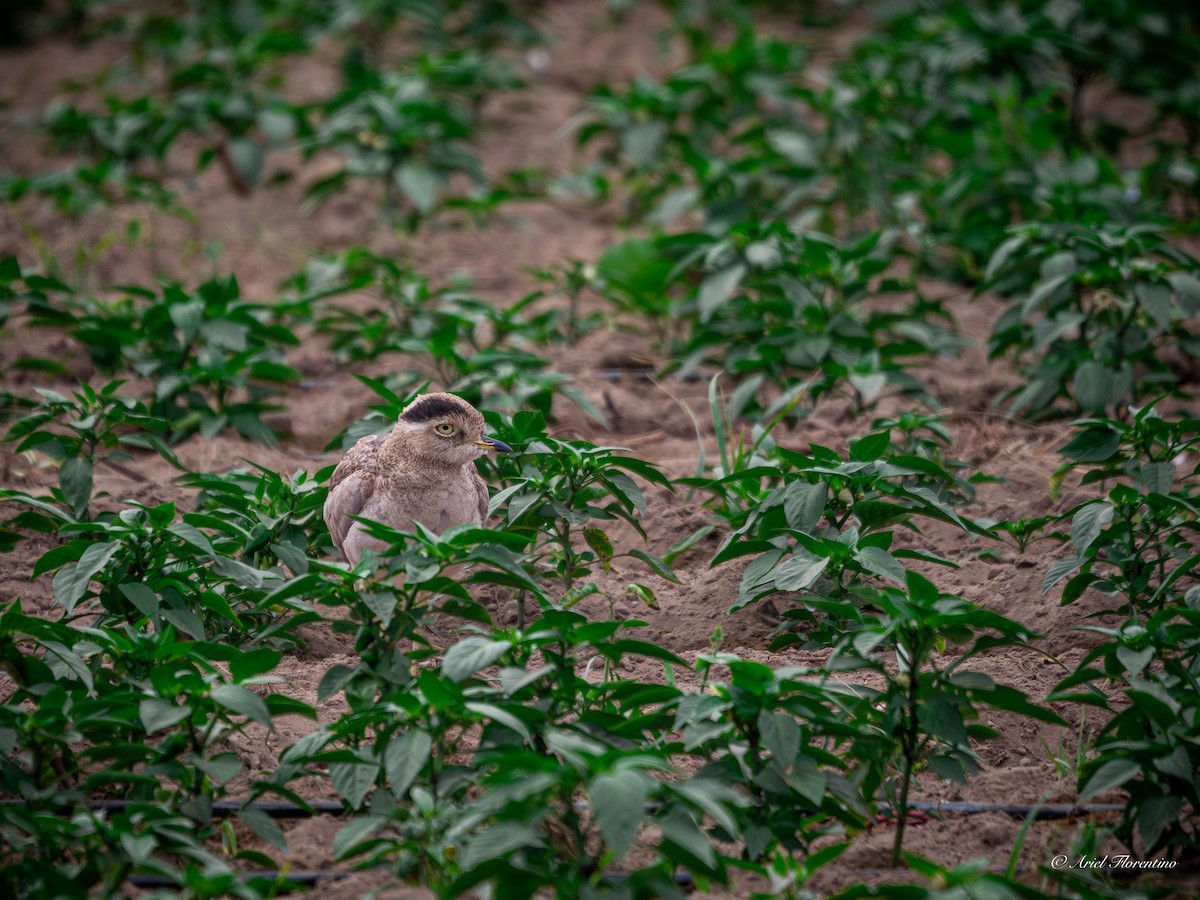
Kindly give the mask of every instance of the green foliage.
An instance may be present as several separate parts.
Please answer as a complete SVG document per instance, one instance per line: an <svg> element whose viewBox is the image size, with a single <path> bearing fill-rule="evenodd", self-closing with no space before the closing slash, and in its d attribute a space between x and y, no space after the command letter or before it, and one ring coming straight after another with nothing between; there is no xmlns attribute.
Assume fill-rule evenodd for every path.
<svg viewBox="0 0 1200 900"><path fill-rule="evenodd" d="M476 126L474 113L455 96L456 84L444 76L453 75L463 62L427 61L422 70L381 73L357 65L347 71L345 88L322 105L311 139L305 142L306 155L333 148L346 160L342 168L308 186L307 196L317 203L344 190L353 178L377 180L382 188L384 209L391 221L413 228L437 210L454 174L467 177L478 193L486 185L481 165L470 149Z"/></svg>
<svg viewBox="0 0 1200 900"><path fill-rule="evenodd" d="M177 283L165 283L158 293L138 287L120 288L114 298L78 294L59 282L42 279L36 292L26 297L24 312L34 326L59 328L81 344L99 370L107 374L130 374L152 381L152 394L145 399L150 415L168 422L171 442L197 431L208 437L230 426L245 436L269 444L276 440L273 432L260 416L273 408L266 399L300 377L285 361L284 350L299 343L291 329L277 322L271 306L242 299L237 280L232 275L208 280L191 293Z"/></svg>
<svg viewBox="0 0 1200 900"><path fill-rule="evenodd" d="M929 488L911 485L917 475L953 485L953 475L932 461L918 456L889 456L890 432L882 430L852 443L847 461L829 448L812 445L809 456L779 447L777 457L788 469L748 469L736 474L736 478L757 480L774 475L778 484L758 504L736 512L729 523L731 529L713 563L754 554L744 574L734 610L781 590L796 595L800 605L783 614L791 624L814 623L814 611L841 615L847 605L874 603L879 583L905 584L904 558L945 565L950 563L932 552L902 548L892 550L895 526L921 533L914 519L922 518L946 523L969 533L987 534L980 525L961 515Z"/></svg>
<svg viewBox="0 0 1200 900"><path fill-rule="evenodd" d="M661 85L642 75L623 93L603 85L593 92L576 136L581 145L600 143L600 161L609 171L617 171L628 190L630 216L663 225L690 211L701 209L727 225L765 211L814 170L807 129L799 125L797 77L803 70L806 53L799 45L757 35L743 27L727 46L706 49L693 64L677 69ZM606 194L608 177L593 175L593 193Z"/></svg>
<svg viewBox="0 0 1200 900"><path fill-rule="evenodd" d="M123 448L127 446L150 447L178 466L174 454L158 435L169 427L165 420L152 416L144 403L116 392L124 382L114 380L97 391L85 383L70 397L49 389L37 389L42 401L29 414L14 422L4 437L5 442L16 442L13 453L35 450L60 461L58 499L67 505L73 516L87 518L92 498L95 466L99 463L133 459Z"/></svg>
<svg viewBox="0 0 1200 900"><path fill-rule="evenodd" d="M1129 793L1118 834L1131 850L1139 840L1143 854L1192 855L1200 844L1196 811L1200 809L1200 766L1198 712L1200 677L1200 588L1191 587L1183 601L1147 616L1144 625L1131 622L1118 629L1088 627L1108 640L1086 654L1073 673L1057 685L1053 699L1067 699L1099 707L1110 716L1095 743L1094 751L1078 774L1080 798L1086 800L1120 786ZM1121 702L1097 688L1095 681L1119 684Z"/></svg>
<svg viewBox="0 0 1200 900"><path fill-rule="evenodd" d="M96 626L120 622L157 631L169 626L195 640L222 639L234 643L293 644L293 629L319 617L301 597L313 587L306 555L306 534L295 523L312 519L324 498L314 491L310 498L296 500L316 486L302 477L286 486L278 476L264 479L257 488L258 511L251 507L246 496L229 491L228 481L211 476L198 479L208 490L224 486L226 501L236 496L237 513L231 515L227 505L208 501L222 516L199 510L176 519L175 504L168 502L150 506L130 502L125 510L98 515L92 522L77 518L52 498L36 498L19 491L3 490L0 497L31 508L13 521L28 529L55 533L64 542L43 554L32 569L34 578L53 572L53 597L68 622L95 615ZM285 564L297 578L289 577Z"/></svg>
<svg viewBox="0 0 1200 900"><path fill-rule="evenodd" d="M949 355L957 350L959 342L934 320L946 314L939 304L919 296L908 308L886 311L867 301L875 292L911 293L913 284L884 276L899 254L894 233L875 232L857 241L843 242L800 226L757 222L738 224L725 233L685 233L648 241L633 239L609 249L596 268L615 304L653 322L686 326L669 347L677 359L668 370L687 372L702 364L716 365L745 378L759 373L786 391L801 377L807 377L812 401L834 392L846 393L858 409L871 408L888 387L933 404L920 381L909 371L914 361L930 354Z"/></svg>
<svg viewBox="0 0 1200 900"><path fill-rule="evenodd" d="M1061 516L1062 521L1070 520L1070 536L1074 554L1050 566L1043 581L1044 593L1065 580L1061 602L1070 604L1089 588L1124 599L1115 610L1134 619L1178 605L1188 589L1196 583L1195 535L1200 514L1195 504L1196 467L1187 468L1187 453L1200 443L1196 419L1163 419L1152 403L1138 411L1129 424L1107 419L1088 419L1077 423L1078 433L1061 451L1070 461L1060 470L1059 478L1077 466L1090 468L1081 481L1086 484L1120 478L1107 496L1083 502Z"/></svg>
<svg viewBox="0 0 1200 900"><path fill-rule="evenodd" d="M1032 697L993 681L975 661L1035 639L1027 628L934 583L944 534L1070 542L1044 579L1071 604L1093 588L1116 621L1088 629L1096 641L1051 699L1085 706L1100 731L1077 752L1080 799L1122 790L1129 800L1115 834L1134 852L1190 859L1197 850L1200 605L1195 544L1197 420L1146 397L1187 388L1200 295L1196 261L1177 248L1200 185L1196 14L1169 3L902 0L879 6L849 54L763 32L782 4L666 0L683 65L663 77L593 90L575 134L593 164L554 186L610 200L637 230L599 254L536 273L549 287L503 307L367 247L313 258L275 303L245 301L234 278L84 293L0 259L0 326L51 328L84 350L99 377L5 400L9 448L59 462L58 481L43 497L8 488L0 551L31 531L46 545L31 573L53 592L50 617L0 611L0 661L10 682L0 707L0 819L0 895L116 896L129 875L161 875L190 896L275 896L288 882L247 873L278 866L243 835L286 849L283 831L249 806L221 825L216 800L308 796L316 778L346 806L333 857L445 896L682 897L684 876L706 891L741 869L790 897L875 821L895 815L893 861L908 864L912 883L847 888L840 897L1111 896L1112 886L1088 874L1044 869L1041 889L1015 880L1018 846L1004 875L971 861L950 869L903 853L910 789L924 776L965 781L993 731L985 716L1064 724ZM36 126L72 162L60 170L0 176L0 190L49 274L60 272L40 232L46 202L71 216L132 201L178 212L189 172L217 164L239 194L289 178L288 160L320 157L324 177L305 186L309 205L366 189L408 230L455 210L478 216L538 187L532 170L487 178L477 154L496 95L522 87L504 52L543 39L520 0L222 0L139 11L85 0L66 4L73 36L127 41L127 61L47 110ZM173 443L228 428L267 441L270 401L299 377L284 356L303 336L354 369L379 400L338 442L390 427L413 396L433 382L470 400L517 451L485 462L496 527L404 532L365 521L381 548L354 567L332 561L321 514L330 468L286 476L264 467L183 476L196 506L184 512L162 496L120 504L94 491L95 473L149 447L174 464ZM718 452L678 484L704 493L714 519L659 558L618 538L651 531L646 492L675 486L650 460L546 433L556 396L602 414L538 353L548 344L573 344L602 324L650 334L674 375L716 369L736 380L727 399L713 376L708 399ZM967 477L940 415L890 403L896 395L936 408L918 373L962 345L930 275L1013 298L987 350L1021 358L1026 378L1008 397L1015 412L1041 416L1067 404L1084 413L1050 489L1081 468L1080 488L1104 487L1066 512L984 525L963 512L982 476ZM689 665L624 622L582 616L574 605L602 590L615 598L618 563L673 580L671 562L719 529L716 562L748 560L734 609L769 599L781 611L773 645L810 651L808 668L777 668L714 651ZM282 749L279 764L246 771L228 738L258 738L282 716L316 712L270 688L314 621L348 638L354 653L328 666L318 686L322 725ZM783 437L811 406L840 394L858 415L889 400L865 436L800 453ZM336 90L298 104L292 64L309 55L342 63ZM63 360L25 357L12 370L63 378ZM517 626L496 627L489 608L515 593ZM830 11L800 0L782 14L809 26ZM1105 829L1088 824L1071 853L1094 854ZM77 252L79 268L121 235L113 230ZM652 580L622 588L654 607ZM95 800L129 801L117 812L96 811Z"/></svg>
<svg viewBox="0 0 1200 900"><path fill-rule="evenodd" d="M906 570L902 588L889 585L873 593L869 607L844 602L833 613L844 619L847 635L835 648L835 659L829 663L832 670L865 669L883 678L885 687L877 692L861 686L872 702L861 712L888 738L881 753L898 771L898 786L889 794L897 810L896 836L893 845L893 865L899 862L907 816L910 785L918 767L926 767L937 777L965 783L967 776L979 770L972 742L997 736L992 728L977 722L981 706L1007 710L1036 719L1065 725L1058 715L1031 702L1022 691L996 683L984 673L959 668L977 654L1000 646L1026 644L1034 635L1020 624L962 598L944 593L922 576ZM945 653L948 644L958 645L952 662L941 667L936 658ZM895 670L883 660L884 651L894 651Z"/></svg>
<svg viewBox="0 0 1200 900"><path fill-rule="evenodd" d="M1014 304L996 322L989 344L989 355L1031 354L1035 361L1026 367L1027 385L1012 390L1012 411L1045 414L1059 397L1066 397L1077 411L1094 414L1123 410L1126 404L1173 386L1177 381L1164 352L1168 350L1194 356L1200 353L1192 324L1200 311L1200 283L1197 260L1167 244L1161 230L1147 225L1082 227L1077 225L1032 224L1020 227L994 252L986 276L998 289L1016 295Z"/></svg>
<svg viewBox="0 0 1200 900"><path fill-rule="evenodd" d="M491 510L500 516L504 529L525 539L526 558L539 577L559 582L565 591L563 599L568 605L585 594L571 594L578 581L587 578L597 563L607 572L615 558L626 556L643 561L657 576L677 580L665 563L639 549L618 553L601 523L623 520L634 527L644 540L647 535L639 520L646 511L645 495L633 476L672 490L671 483L653 463L627 455L618 455L619 448L598 447L585 441L565 441L545 434L545 420L539 413L523 412L513 417L511 429L506 430L515 451L496 462L503 488L492 497ZM641 584L629 586L634 593L653 605L653 590Z"/></svg>
<svg viewBox="0 0 1200 900"><path fill-rule="evenodd" d="M315 257L287 285L296 295L285 303L291 317L313 321L316 332L330 336L333 351L348 360L360 363L399 353L411 368L365 382L392 404L380 412L394 420L403 407L396 397L426 379L434 380L483 410L512 413L530 405L551 419L554 396L564 396L600 422L605 418L592 402L570 383L569 376L548 369L551 363L526 348L556 338L554 313L531 313L529 307L538 297L534 294L505 309L470 294L464 286L433 287L429 280L392 259L361 248L354 248L337 257ZM364 311L334 298L369 288L378 294L381 304Z"/></svg>
<svg viewBox="0 0 1200 900"><path fill-rule="evenodd" d="M1119 628L1087 627L1104 638L1055 689L1058 697L1100 707L1110 715L1078 777L1084 799L1121 786L1130 793L1119 834L1131 849L1139 839L1144 852L1194 853L1200 839L1194 823L1199 806L1196 689L1200 682L1200 590L1195 571L1200 558L1195 539L1198 515L1194 496L1197 471L1188 461L1199 439L1196 419L1164 419L1153 403L1137 411L1131 422L1092 418L1077 423L1077 433L1061 452L1067 458L1059 477L1076 468L1086 468L1083 484L1118 480L1106 496L1080 504L1061 517L1069 521L1074 554L1050 566L1043 581L1044 591L1065 580L1061 602L1075 602L1089 589L1121 599L1114 611L1127 619ZM1096 682L1118 683L1127 703L1117 703Z"/></svg>
<svg viewBox="0 0 1200 900"><path fill-rule="evenodd" d="M243 652L224 644L180 640L170 625L154 632L74 627L24 615L19 604L10 604L0 616L0 659L16 686L0 708L0 735L5 751L0 777L5 795L22 797L22 804L0 804L0 833L4 834L0 879L9 896L86 896L88 891L116 892L127 875L152 871L182 885L191 866L203 866L211 876L233 874L232 859L222 859L205 845L217 832L212 806L243 766L223 742L253 725L272 729L274 717L297 714L315 718L312 708L279 694L259 695L252 688L274 680L265 674L277 664L280 653L270 650ZM130 803L112 817L88 808L86 800L98 797L127 799ZM240 860L260 866L270 861L260 852L242 852ZM224 677L215 663L227 663L231 674Z"/></svg>

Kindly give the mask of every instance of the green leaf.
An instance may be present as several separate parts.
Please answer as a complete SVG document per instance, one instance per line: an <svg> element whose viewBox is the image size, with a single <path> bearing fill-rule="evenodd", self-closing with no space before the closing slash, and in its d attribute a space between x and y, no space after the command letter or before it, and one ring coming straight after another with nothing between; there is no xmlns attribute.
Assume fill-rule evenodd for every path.
<svg viewBox="0 0 1200 900"><path fill-rule="evenodd" d="M644 166L653 161L659 151L667 132L667 125L660 120L652 119L633 124L620 135L621 150L636 166Z"/></svg>
<svg viewBox="0 0 1200 900"><path fill-rule="evenodd" d="M361 762L338 762L329 764L329 773L330 781L346 803L353 809L359 810L367 794L375 784L379 768L376 764Z"/></svg>
<svg viewBox="0 0 1200 900"><path fill-rule="evenodd" d="M828 557L816 557L798 549L795 553L772 571L770 576L777 590L786 591L798 591L806 589L816 582L831 561Z"/></svg>
<svg viewBox="0 0 1200 900"><path fill-rule="evenodd" d="M783 504L785 517L790 528L803 531L811 531L824 515L828 494L828 486L824 481L813 484L795 479L783 487Z"/></svg>
<svg viewBox="0 0 1200 900"><path fill-rule="evenodd" d="M321 679L318 686L317 703L323 703L353 680L356 674L356 670L342 664L333 664Z"/></svg>
<svg viewBox="0 0 1200 900"><path fill-rule="evenodd" d="M273 818L262 809L248 807L241 810L237 817L256 835L261 839L282 850L287 851L287 842L283 831Z"/></svg>
<svg viewBox="0 0 1200 900"><path fill-rule="evenodd" d="M154 615L159 611L160 605L157 595L146 585L141 583L125 582L120 585L119 590L142 615L149 617Z"/></svg>
<svg viewBox="0 0 1200 900"><path fill-rule="evenodd" d="M885 550L879 547L865 546L858 549L854 554L854 560L867 571L871 573L887 579L901 586L905 585L905 575L906 571L901 563Z"/></svg>
<svg viewBox="0 0 1200 900"><path fill-rule="evenodd" d="M698 807L732 835L738 832L737 820L730 809L747 807L751 802L748 797L733 787L717 780L698 776L686 780L669 782L669 790ZM819 806L823 789L815 802Z"/></svg>
<svg viewBox="0 0 1200 900"><path fill-rule="evenodd" d="M984 280L989 283L993 281L999 272L1006 267L1013 254L1028 242L1028 236L1021 233L1005 240L992 255L985 270Z"/></svg>
<svg viewBox="0 0 1200 900"><path fill-rule="evenodd" d="M1105 761L1097 768L1083 786L1080 792L1080 801L1085 802L1100 794L1122 785L1140 773L1141 767L1137 760L1117 758Z"/></svg>
<svg viewBox="0 0 1200 900"><path fill-rule="evenodd" d="M1078 510L1072 520L1071 533L1072 541L1079 557L1083 557L1088 549L1105 528L1112 520L1114 512L1113 506L1105 501L1090 503Z"/></svg>
<svg viewBox="0 0 1200 900"><path fill-rule="evenodd" d="M509 710L495 704L476 701L468 701L463 705L469 711L510 729L527 742L531 740L532 736L527 725L519 717Z"/></svg>
<svg viewBox="0 0 1200 900"><path fill-rule="evenodd" d="M788 769L794 761L801 742L801 733L799 725L792 716L782 713L770 713L764 710L759 713L758 725L763 745L772 755L776 762L782 770Z"/></svg>
<svg viewBox="0 0 1200 900"><path fill-rule="evenodd" d="M851 442L849 457L852 461L866 462L878 460L886 453L890 445L890 432L886 430L872 434Z"/></svg>
<svg viewBox="0 0 1200 900"><path fill-rule="evenodd" d="M1165 827L1178 821L1182 808L1182 799L1178 797L1162 796L1151 796L1143 799L1136 805L1136 818L1138 830L1147 852L1155 850Z"/></svg>
<svg viewBox="0 0 1200 900"><path fill-rule="evenodd" d="M666 859L677 865L682 865L715 875L720 872L720 864L716 852L708 838L691 817L681 809L675 809L664 816L655 820L662 832L662 842L660 849Z"/></svg>
<svg viewBox="0 0 1200 900"><path fill-rule="evenodd" d="M267 573L227 556L217 555L213 561L213 569L219 574L241 587L253 589L261 589L267 577Z"/></svg>
<svg viewBox="0 0 1200 900"><path fill-rule="evenodd" d="M631 770L622 770L596 776L587 787L596 821L602 837L613 853L613 861L619 861L627 853L640 832L644 816L645 803L649 793L649 781L645 775Z"/></svg>
<svg viewBox="0 0 1200 900"><path fill-rule="evenodd" d="M251 720L273 730L270 713L263 699L248 689L240 685L232 684L222 684L212 688L211 697L216 703L231 711L247 717Z"/></svg>
<svg viewBox="0 0 1200 900"><path fill-rule="evenodd" d="M389 743L383 752L383 763L389 787L397 799L402 798L430 758L432 746L432 738L427 732L413 730L397 734Z"/></svg>
<svg viewBox="0 0 1200 900"><path fill-rule="evenodd" d="M918 717L922 728L928 733L956 747L968 747L968 737L961 714L955 706L943 698L934 697L920 704L918 711Z"/></svg>
<svg viewBox="0 0 1200 900"><path fill-rule="evenodd" d="M292 115L286 111L278 109L263 109L258 112L256 118L258 126L266 138L269 146L277 147L291 139L295 131L295 121Z"/></svg>
<svg viewBox="0 0 1200 900"><path fill-rule="evenodd" d="M85 550L76 564L66 566L58 571L53 580L53 591L55 599L64 609L67 615L72 615L77 604L87 593L89 584L93 577L103 570L122 546L118 541L93 544Z"/></svg>
<svg viewBox="0 0 1200 900"><path fill-rule="evenodd" d="M514 821L500 821L478 833L467 838L461 856L461 865L466 872L485 862L505 856L521 848L542 848L544 844L533 825Z"/></svg>
<svg viewBox="0 0 1200 900"><path fill-rule="evenodd" d="M168 527L167 531L179 538L184 542L199 551L207 558L213 558L217 555L208 536L193 525L183 522L177 522Z"/></svg>
<svg viewBox="0 0 1200 900"><path fill-rule="evenodd" d="M707 276L700 285L697 307L702 322L706 322L719 307L727 301L740 284L747 271L745 264L740 261L733 265Z"/></svg>
<svg viewBox="0 0 1200 900"><path fill-rule="evenodd" d="M1119 646L1116 651L1116 657L1132 677L1138 675L1152 659L1154 655L1154 647L1147 647L1137 651L1125 646Z"/></svg>
<svg viewBox="0 0 1200 900"><path fill-rule="evenodd" d="M1078 569L1082 564L1083 560L1078 557L1071 557L1066 559L1056 561L1048 568L1042 583L1042 591L1045 595L1052 587Z"/></svg>
<svg viewBox="0 0 1200 900"><path fill-rule="evenodd" d="M207 760L192 753L185 758L188 763L206 775L216 786L224 786L240 772L243 767L243 763L237 754L230 752L219 754Z"/></svg>
<svg viewBox="0 0 1200 900"><path fill-rule="evenodd" d="M819 160L813 141L809 136L795 130L772 129L767 131L766 139L768 147L794 165L804 168L816 168L819 164Z"/></svg>
<svg viewBox="0 0 1200 900"><path fill-rule="evenodd" d="M442 675L454 682L460 682L476 672L493 664L512 648L511 641L493 640L481 637L470 637L459 641L446 651L441 668Z"/></svg>
<svg viewBox="0 0 1200 900"><path fill-rule="evenodd" d="M1073 388L1076 401L1083 410L1096 414L1102 414L1107 406L1119 400L1125 392L1122 388L1122 381L1115 372L1103 363L1093 360L1082 363L1076 370L1073 380Z"/></svg>
<svg viewBox="0 0 1200 900"><path fill-rule="evenodd" d="M430 165L418 163L408 163L400 167L395 176L396 184L423 215L432 211L437 199L438 183L437 174Z"/></svg>
<svg viewBox="0 0 1200 900"><path fill-rule="evenodd" d="M931 581L918 573L906 571L904 578L905 585L911 599L914 604L931 610L941 597L941 592Z"/></svg>
<svg viewBox="0 0 1200 900"><path fill-rule="evenodd" d="M161 616L178 630L197 640L202 640L206 637L203 624L198 616L190 610L169 608L163 607L160 611Z"/></svg>
<svg viewBox="0 0 1200 900"><path fill-rule="evenodd" d="M635 549L630 551L625 555L639 560L645 563L656 574L663 579L676 584L681 584L680 579L664 561L644 551Z"/></svg>
<svg viewBox="0 0 1200 900"><path fill-rule="evenodd" d="M230 674L235 682L240 683L256 676L273 670L278 664L283 654L278 650L266 647L261 647L234 658L230 663Z"/></svg>
<svg viewBox="0 0 1200 900"><path fill-rule="evenodd" d="M597 273L600 278L622 288L636 300L645 300L649 305L661 301L661 295L665 292L673 267L672 262L661 254L653 242L645 239L631 239L607 248L597 262Z"/></svg>
<svg viewBox="0 0 1200 900"><path fill-rule="evenodd" d="M82 515L88 507L93 492L93 465L89 459L78 456L66 460L60 469L59 480L63 495L76 515Z"/></svg>
<svg viewBox="0 0 1200 900"><path fill-rule="evenodd" d="M1188 273L1176 271L1168 273L1165 277L1175 291L1180 305L1188 317L1194 317L1200 314L1200 279Z"/></svg>
<svg viewBox="0 0 1200 900"><path fill-rule="evenodd" d="M191 715L193 710L185 705L178 705L160 698L144 698L139 705L139 717L143 727L148 735L169 727L176 724Z"/></svg>
<svg viewBox="0 0 1200 900"><path fill-rule="evenodd" d="M372 835L387 823L387 818L382 816L364 815L350 820L334 837L331 848L335 859L341 860L366 838Z"/></svg>
<svg viewBox="0 0 1200 900"><path fill-rule="evenodd" d="M1075 253L1070 250L1065 250L1053 254L1042 261L1040 268L1040 278L1045 280L1073 275L1077 271L1078 265Z"/></svg>
<svg viewBox="0 0 1200 900"><path fill-rule="evenodd" d="M252 138L244 137L234 137L229 140L226 146L228 157L235 170L246 186L252 188L258 185L263 171L265 160L265 151L261 144Z"/></svg>
<svg viewBox="0 0 1200 900"><path fill-rule="evenodd" d="M1120 432L1108 426L1088 427L1079 433L1065 446L1058 453L1078 462L1103 462L1112 458L1120 448Z"/></svg>

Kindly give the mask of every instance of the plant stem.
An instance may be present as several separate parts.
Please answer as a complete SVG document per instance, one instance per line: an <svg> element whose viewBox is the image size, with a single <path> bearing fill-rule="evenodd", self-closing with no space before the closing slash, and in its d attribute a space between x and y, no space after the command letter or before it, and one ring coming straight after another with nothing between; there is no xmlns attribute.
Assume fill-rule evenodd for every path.
<svg viewBox="0 0 1200 900"><path fill-rule="evenodd" d="M892 867L899 865L908 812L908 799L913 767L915 766L918 734L917 706L918 698L917 658L915 654L910 659L907 698L905 706L902 751L903 767L896 828L892 851Z"/></svg>

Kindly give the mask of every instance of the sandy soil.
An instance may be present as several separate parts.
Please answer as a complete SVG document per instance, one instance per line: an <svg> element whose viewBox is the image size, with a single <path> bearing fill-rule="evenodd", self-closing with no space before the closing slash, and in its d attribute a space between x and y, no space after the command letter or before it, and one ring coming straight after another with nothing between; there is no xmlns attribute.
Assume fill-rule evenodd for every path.
<svg viewBox="0 0 1200 900"><path fill-rule="evenodd" d="M198 217L195 227L158 217L154 260L147 249L118 243L89 265L88 284L152 283L155 262L171 276L194 282L215 270L237 272L244 296L268 300L309 255L364 244L411 262L434 281L470 272L476 294L498 304L511 304L536 286L528 270L574 259L591 260L620 236L613 209L561 201L513 202L483 228L435 222L414 237L389 232L368 189L355 190L306 215L300 214L301 187L312 175L302 167L293 182L240 197L230 191L216 167L196 176L191 171L194 147L183 147L170 161L184 205ZM530 75L530 89L490 100L480 149L490 172L534 164L562 172L581 161L561 129L580 108L581 94L601 80L620 84L643 72L663 72L673 60L659 50L656 34L665 21L660 11L637 4L619 27L608 22L599 3L567 0L546 5L545 24L552 38L547 69ZM981 486L974 514L1003 520L1064 511L1086 496L1071 486L1052 502L1047 485L1070 427L1064 422L1034 425L993 412L993 400L1014 378L1011 368L987 362L981 345L1001 305L945 284L927 287L944 296L970 346L960 357L920 372L941 402L955 439L951 455L1002 481ZM635 357L664 362L648 338L604 329L571 348L541 350L611 419L606 430L560 397L556 434L631 448L675 478L695 474L701 442L713 454L705 381L607 379L600 372ZM1037 652L1009 650L982 659L978 668L1040 700L1086 651L1093 638L1074 629L1097 607L1087 598L1067 608L1039 590L1044 569L1062 550L1052 542L1036 542L1026 554L1004 545L989 546L938 526L916 539L961 566L938 573L938 585L1029 625L1042 635ZM690 659L710 649L714 628L723 630L723 649L780 666L805 661L802 651L771 653L765 649L783 599L727 614L742 572L739 564L709 567L715 536L676 563L681 585L655 582L660 610L620 600L617 614L647 620L646 635ZM337 431L363 414L373 396L317 342L307 340L291 359L307 376L272 422L289 435L278 450L229 437L191 440L179 448L180 459L196 470L223 471L249 460L282 472L316 469L335 459L320 450ZM1074 801L1074 777L1057 771L1050 750L1071 751L1102 724L1064 707L1071 729L1063 730L1000 713L988 717L1001 736L977 747L984 769L966 788L925 775L918 786L918 798L1016 803ZM107 39L82 47L58 38L0 53L0 97L6 105L0 139L0 169L30 173L56 163L25 126L59 92L62 78L84 79L122 56L121 43ZM906 850L949 864L980 857L1005 867L1022 823L1000 814L933 820L909 828ZM26 266L36 261L35 237L65 260L141 210L121 210L108 217L65 222L46 209L22 206L24 221L0 208L0 257L15 252ZM28 395L38 379L10 368L20 354L55 355L78 377L91 376L85 355L59 335L31 331L16 321L0 337L0 388ZM154 456L122 471L102 466L96 485L112 499L190 506L192 493L174 482L174 472ZM812 886L823 893L857 882L904 878L887 868L892 830L884 825L860 837L843 857L817 874ZM314 703L319 679L330 665L354 661L347 640L317 626L304 652L288 656L278 670L290 694ZM710 519L700 496L654 488L645 522L652 552L661 553ZM870 418L856 418L847 404L824 400L808 420L776 435L782 445L804 450L810 442L844 450L848 438L866 433ZM21 597L27 608L53 616L49 579L29 580L32 564L50 544L36 536L0 558L0 600ZM288 826L288 858L299 870L338 868L329 849L338 821L322 816ZM251 771L271 767L282 749L313 726L302 719L283 719L276 735L250 732L234 744ZM1019 857L1026 871L1071 848L1084 820L1035 823ZM38 493L57 482L47 460L0 447L0 484ZM292 73L298 91L315 94L335 77L330 59L313 58ZM387 882L379 874L360 874L321 889L322 898L351 898ZM619 562L609 580L614 585L650 577L639 563ZM321 706L322 722L336 717L345 707L336 697ZM327 783L301 786L313 798L336 799ZM614 531L617 546L638 546L633 529ZM199 250L212 241L223 249L214 265ZM607 616L606 599L581 607L588 615ZM628 671L658 678L652 665L630 661ZM892 413L906 404L885 398L875 415ZM381 896L416 899L427 892L394 890ZM744 883L717 897L742 896L750 887ZM854 24L836 33L843 44Z"/></svg>

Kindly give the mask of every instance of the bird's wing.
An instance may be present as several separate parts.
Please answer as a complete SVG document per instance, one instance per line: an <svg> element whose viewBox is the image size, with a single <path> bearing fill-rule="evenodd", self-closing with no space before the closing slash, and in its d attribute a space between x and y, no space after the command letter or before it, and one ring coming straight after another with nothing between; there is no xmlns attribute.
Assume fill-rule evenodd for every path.
<svg viewBox="0 0 1200 900"><path fill-rule="evenodd" d="M374 491L378 472L378 454L384 435L363 437L350 449L335 469L330 479L330 486L323 512L332 540L344 559L348 559L344 546L347 535L354 523L351 517L359 515Z"/></svg>
<svg viewBox="0 0 1200 900"><path fill-rule="evenodd" d="M484 480L478 472L474 470L474 484L478 498L479 524L482 526L486 526L488 516L489 504L489 494L488 489Z"/></svg>

